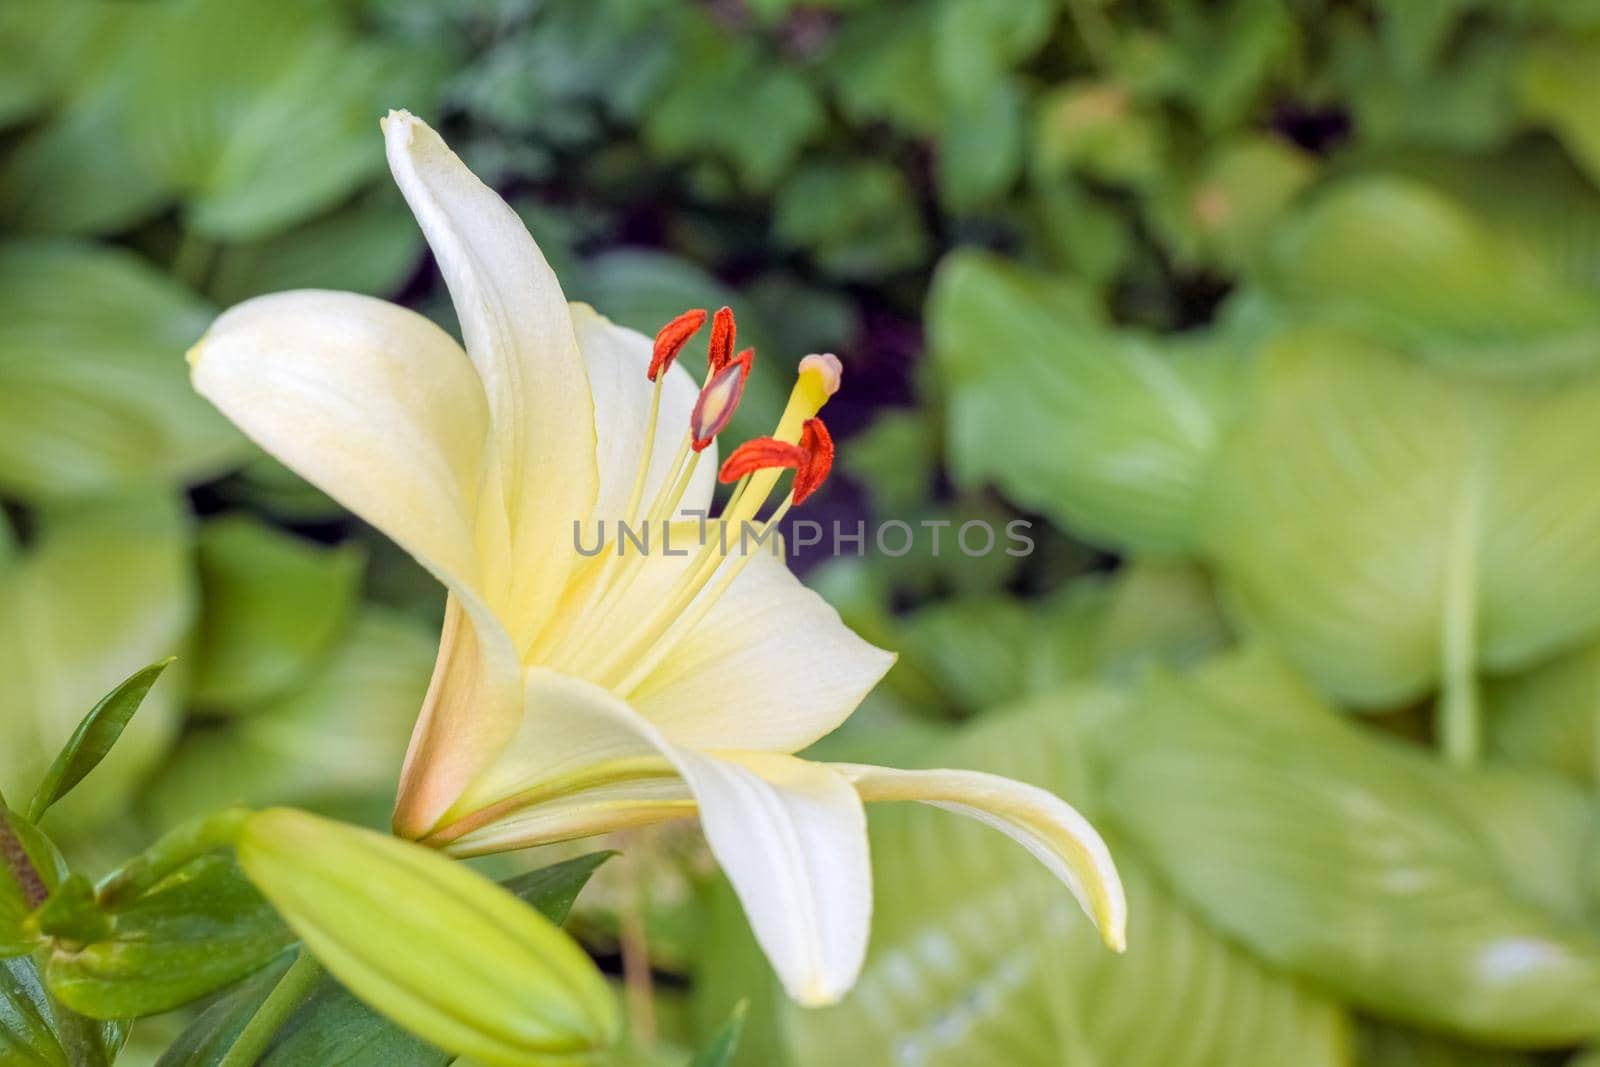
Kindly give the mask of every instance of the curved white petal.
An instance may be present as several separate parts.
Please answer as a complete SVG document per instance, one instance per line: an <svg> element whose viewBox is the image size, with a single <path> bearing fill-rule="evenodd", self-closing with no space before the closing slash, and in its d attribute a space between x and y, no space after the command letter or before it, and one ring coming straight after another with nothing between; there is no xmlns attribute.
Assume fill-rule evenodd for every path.
<svg viewBox="0 0 1600 1067"><path fill-rule="evenodd" d="M1072 807L1046 790L992 774L957 770L900 770L860 765L836 764L834 769L852 781L865 801L920 801L974 818L1017 840L1071 890L1111 948L1121 952L1125 946L1127 905L1121 881L1105 843L1091 825Z"/></svg>
<svg viewBox="0 0 1600 1067"><path fill-rule="evenodd" d="M476 782L452 815L473 826L473 807L489 805L599 767L634 768L664 758L688 786L712 850L736 889L758 939L792 997L802 1004L816 1007L836 1001L853 985L864 960L870 924L871 882L864 812L857 792L843 776L822 765L770 753L705 753L674 744L613 694L582 680L538 667L527 671L527 712L521 728L499 763ZM579 824L590 833L637 824L642 810L657 818L684 811L683 797L662 784L660 771L632 786L594 782L589 818L569 803L556 803L567 829ZM435 843L475 852L494 824L481 823L476 841L444 831ZM530 838L517 842L528 846L547 840Z"/></svg>
<svg viewBox="0 0 1600 1067"><path fill-rule="evenodd" d="M734 744L741 749L796 752L839 727L894 663L895 656L866 642L847 627L832 606L796 578L781 558L759 550L705 617L626 698L636 709L676 742L698 748Z"/></svg>
<svg viewBox="0 0 1600 1067"><path fill-rule="evenodd" d="M377 299L345 293L305 290L255 298L221 315L190 353L194 386L263 449L387 535L447 584L463 590L475 588L480 574L474 527L483 449L489 423L481 386L464 352L446 333L418 314Z"/></svg>
<svg viewBox="0 0 1600 1067"><path fill-rule="evenodd" d="M593 515L609 524L623 515L642 460L654 386L646 377L653 346L652 340L637 332L615 324L584 303L571 304L572 324L585 361L593 397L598 446L599 501ZM666 373L649 471L642 496L641 513L655 500L686 434L699 387L680 360ZM716 481L717 455L715 443L701 455L678 511L709 512Z"/></svg>
<svg viewBox="0 0 1600 1067"><path fill-rule="evenodd" d="M588 517L596 500L595 431L589 386L560 284L515 211L469 171L429 126L402 110L384 119L388 159L395 179L422 228L453 297L468 352L484 383L493 424L491 468L501 481L513 559L511 601L518 607L516 617L507 620L520 645L529 640L556 600L576 555L569 550L572 522Z"/></svg>

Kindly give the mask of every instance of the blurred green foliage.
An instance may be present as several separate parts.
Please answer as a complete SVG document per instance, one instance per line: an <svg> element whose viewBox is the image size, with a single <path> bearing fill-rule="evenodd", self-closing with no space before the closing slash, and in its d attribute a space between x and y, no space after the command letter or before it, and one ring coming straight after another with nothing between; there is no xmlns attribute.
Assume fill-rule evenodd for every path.
<svg viewBox="0 0 1600 1067"><path fill-rule="evenodd" d="M732 303L764 362L734 433L759 433L782 396L779 366L809 350L838 349L849 372L836 409L846 486L819 499L818 520L1034 521L1027 559L930 549L805 563L854 627L903 656L833 752L984 767L1056 788L1107 829L1130 886L1133 924L1127 957L1105 956L1069 902L1012 845L929 811L874 814L878 921L861 989L842 1007L807 1015L782 1003L729 893L680 848L646 849L664 1048L647 1061L681 1065L750 1000L736 1064L1099 1064L1222 1067L1576 1064L1600 1034L1600 862L1593 792L1600 775L1600 508L1591 487L1600 423L1600 2L1564 0L14 0L0 6L0 699L0 792L35 781L87 708L135 668L180 653L109 760L51 818L75 856L116 853L191 814L235 803L297 803L381 823L431 661L439 592L408 560L248 445L189 390L182 354L217 310L258 293L304 286L356 289L452 317L413 222L385 177L377 116L404 106L436 122L527 219L572 294L645 331L686 307ZM579 927L605 952L630 886L620 864L602 871ZM7 964L0 1018L27 1021L31 974ZM126 1063L158 1045L136 1028Z"/></svg>

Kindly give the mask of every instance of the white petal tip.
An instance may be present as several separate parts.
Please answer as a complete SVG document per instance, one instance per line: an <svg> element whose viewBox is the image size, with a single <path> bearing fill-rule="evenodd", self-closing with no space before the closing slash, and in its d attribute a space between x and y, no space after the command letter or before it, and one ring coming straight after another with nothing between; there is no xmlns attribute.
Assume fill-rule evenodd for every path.
<svg viewBox="0 0 1600 1067"><path fill-rule="evenodd" d="M803 1008L813 1010L835 1006L843 1000L847 990L834 988L818 978L810 981L800 989L791 991L791 996L797 1005Z"/></svg>
<svg viewBox="0 0 1600 1067"><path fill-rule="evenodd" d="M415 127L420 123L409 111L402 109L392 109L380 122L380 128L388 139L399 145L409 144Z"/></svg>
<svg viewBox="0 0 1600 1067"><path fill-rule="evenodd" d="M202 358L205 339L204 337L198 341L186 351L185 356L186 361L191 370L197 369Z"/></svg>

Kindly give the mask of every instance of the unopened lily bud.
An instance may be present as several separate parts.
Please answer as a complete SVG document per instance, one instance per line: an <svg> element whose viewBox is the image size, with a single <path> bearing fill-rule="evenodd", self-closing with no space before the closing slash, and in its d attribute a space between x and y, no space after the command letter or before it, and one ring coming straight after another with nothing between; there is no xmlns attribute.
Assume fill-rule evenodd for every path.
<svg viewBox="0 0 1600 1067"><path fill-rule="evenodd" d="M612 995L592 961L564 932L501 887L429 848L293 810L274 808L249 820L237 844L238 859L248 876L302 938L309 951L356 996L409 1031L443 1049L491 1067L581 1063L613 1042L618 1027Z"/></svg>

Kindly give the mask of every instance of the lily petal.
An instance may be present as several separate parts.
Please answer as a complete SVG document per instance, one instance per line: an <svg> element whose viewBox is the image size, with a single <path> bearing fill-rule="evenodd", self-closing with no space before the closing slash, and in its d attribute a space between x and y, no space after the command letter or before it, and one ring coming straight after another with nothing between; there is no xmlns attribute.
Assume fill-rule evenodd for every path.
<svg viewBox="0 0 1600 1067"><path fill-rule="evenodd" d="M852 986L864 961L871 914L871 881L864 812L858 794L845 777L823 765L769 753L704 753L675 745L619 698L587 681L535 667L527 672L527 714L521 729L498 764L475 783L457 812L473 830L452 839L448 830L431 842L461 853L478 851L494 820L475 826L471 807L519 797L531 799L576 775L586 782L591 818L557 792L551 798L568 828L593 833L698 810L711 849L734 885L757 937L791 996L805 1006L832 1004ZM671 770L687 785L687 796L662 783ZM608 767L618 781L602 780ZM520 841L531 846L549 838ZM516 808L505 807L508 822Z"/></svg>
<svg viewBox="0 0 1600 1067"><path fill-rule="evenodd" d="M443 331L422 316L384 301L348 293L306 290L255 298L223 314L189 353L195 387L262 448L395 541L446 584L463 590L476 588L480 572L473 525L488 417L480 384L464 351Z"/></svg>
<svg viewBox="0 0 1600 1067"><path fill-rule="evenodd" d="M435 668L405 756L393 820L396 835L418 839L431 831L472 781L490 765L520 722L522 706L521 665L508 633L476 600L450 594Z"/></svg>
<svg viewBox="0 0 1600 1067"><path fill-rule="evenodd" d="M792 753L806 747L841 725L895 662L895 656L866 642L846 626L835 609L793 575L784 561L768 551L752 549L755 555L704 618L632 693L624 694L632 705L676 743L704 749L726 746L733 737L741 749Z"/></svg>
<svg viewBox="0 0 1600 1067"><path fill-rule="evenodd" d="M835 764L834 769L852 781L865 801L918 801L966 815L1004 833L1020 843L1068 887L1097 926L1109 948L1121 952L1126 944L1126 900L1121 882L1107 846L1090 824L1071 806L1048 791L1007 778L979 772L955 770L899 770L861 765Z"/></svg>
<svg viewBox="0 0 1600 1067"><path fill-rule="evenodd" d="M593 517L611 522L625 517L633 524L638 517L623 514L642 459L654 385L645 378L652 354L652 340L635 331L616 325L584 303L571 304L572 324L584 358L593 397L598 446L599 501ZM641 511L648 509L664 482L682 441L686 438L691 413L700 389L681 361L666 372L649 469L642 496ZM677 513L709 513L718 463L714 445L700 458Z"/></svg>
<svg viewBox="0 0 1600 1067"><path fill-rule="evenodd" d="M488 464L501 480L515 583L509 599L518 609L508 621L520 647L524 647L555 602L577 555L553 548L570 544L571 523L589 516L597 497L594 419L589 387L564 295L552 270L516 213L466 168L431 128L405 111L395 111L384 120L388 159L395 179L424 232L451 293L468 351L487 391L494 443Z"/></svg>

